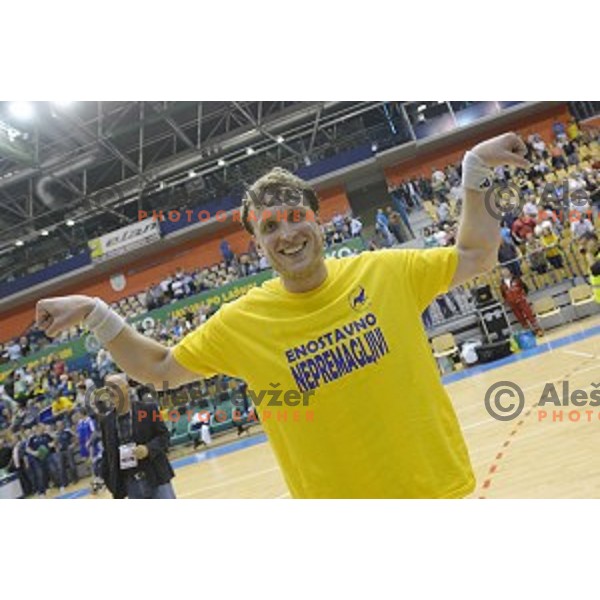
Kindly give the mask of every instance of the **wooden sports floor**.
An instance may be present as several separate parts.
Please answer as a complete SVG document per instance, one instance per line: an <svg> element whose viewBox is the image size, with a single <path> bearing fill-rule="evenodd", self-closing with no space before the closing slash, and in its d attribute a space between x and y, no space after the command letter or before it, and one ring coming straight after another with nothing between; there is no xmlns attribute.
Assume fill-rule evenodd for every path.
<svg viewBox="0 0 600 600"><path fill-rule="evenodd" d="M533 356L517 355L517 360L480 373L450 376L464 378L446 384L466 438L477 480L477 487L471 498L600 498L600 406L556 406L549 404L543 407L547 414L546 418L537 404L547 383L554 383L562 401L562 382L568 379L571 393L577 388L589 393L596 382L600 385L600 334L590 335L591 329L600 325L600 315L549 332L537 348L546 351ZM174 484L178 498L290 498L272 451L257 431L245 439L249 447L226 453L231 446L224 445L225 453L213 458L200 454L195 455L200 461L177 468ZM498 381L512 381L522 388L525 400L524 410L518 418L510 421L500 421L491 417L485 407L484 399L486 390ZM108 493L102 492L96 498L110 498ZM510 398L505 395L503 405L511 404Z"/></svg>

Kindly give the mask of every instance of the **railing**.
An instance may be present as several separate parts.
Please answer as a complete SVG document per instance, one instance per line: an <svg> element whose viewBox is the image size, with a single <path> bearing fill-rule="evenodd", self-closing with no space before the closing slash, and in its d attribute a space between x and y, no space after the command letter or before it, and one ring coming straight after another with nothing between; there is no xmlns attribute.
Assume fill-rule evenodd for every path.
<svg viewBox="0 0 600 600"><path fill-rule="evenodd" d="M527 285L529 295L541 291L561 283L568 282L574 285L577 278L587 280L589 268L577 242L572 239L570 229L564 229L563 237L558 244L564 265L560 268L554 268L546 258L547 268L546 272L542 274L535 271L531 265L533 253L524 253L514 259L498 264L490 271L469 281L448 293L437 298L430 306L428 310L429 314L423 318L426 324L433 328L448 324L463 317L475 314L472 298L472 292L474 288L484 285L488 285L497 299L502 302L502 296L500 292L501 274L501 267L511 268L518 264L522 281ZM549 246L542 251L544 255L555 246Z"/></svg>

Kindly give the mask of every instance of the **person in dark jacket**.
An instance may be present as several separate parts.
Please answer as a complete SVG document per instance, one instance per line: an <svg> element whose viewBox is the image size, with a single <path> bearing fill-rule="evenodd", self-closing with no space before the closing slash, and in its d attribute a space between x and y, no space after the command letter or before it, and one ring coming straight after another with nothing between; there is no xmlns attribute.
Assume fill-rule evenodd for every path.
<svg viewBox="0 0 600 600"><path fill-rule="evenodd" d="M503 239L498 251L498 261L501 266L506 266L514 277L519 278L523 277L520 265L520 257L519 252L515 246L515 245Z"/></svg>
<svg viewBox="0 0 600 600"><path fill-rule="evenodd" d="M158 405L153 402L140 402L131 398L131 391L125 374L118 373L109 375L105 379L106 387L95 393L96 405L109 401L111 405L100 420L102 435L103 452L101 472L104 482L114 498L147 499L175 499L175 494L171 483L174 473L166 454L169 443L169 431L161 419Z"/></svg>

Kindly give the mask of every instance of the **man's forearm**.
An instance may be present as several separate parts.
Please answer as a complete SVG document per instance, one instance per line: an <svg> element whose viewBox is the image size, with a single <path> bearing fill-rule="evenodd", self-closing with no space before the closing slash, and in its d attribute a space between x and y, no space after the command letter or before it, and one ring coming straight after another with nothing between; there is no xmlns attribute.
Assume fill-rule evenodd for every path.
<svg viewBox="0 0 600 600"><path fill-rule="evenodd" d="M527 150L522 140L513 133L508 133L476 145L471 151L466 153L463 163L463 186L465 190L465 198L457 242L458 251L470 265L463 270L463 275L486 271L493 267L497 258L497 250L500 243L499 224L498 220L492 213L487 205L485 196L491 189L494 167L504 165L526 168L530 166L525 157Z"/></svg>
<svg viewBox="0 0 600 600"><path fill-rule="evenodd" d="M475 257L476 261L481 264L482 271L488 270L494 266L497 260L497 251L500 244L500 229L498 220L492 215L486 206L485 194L474 190L466 189L461 219L457 239L457 247L460 253L467 253Z"/></svg>
<svg viewBox="0 0 600 600"><path fill-rule="evenodd" d="M104 345L110 353L114 362L126 373L135 380L142 384L151 384L157 387L161 385L165 379L165 368L167 359L169 355L169 349L156 341L137 332L127 324L118 335L111 341Z"/></svg>

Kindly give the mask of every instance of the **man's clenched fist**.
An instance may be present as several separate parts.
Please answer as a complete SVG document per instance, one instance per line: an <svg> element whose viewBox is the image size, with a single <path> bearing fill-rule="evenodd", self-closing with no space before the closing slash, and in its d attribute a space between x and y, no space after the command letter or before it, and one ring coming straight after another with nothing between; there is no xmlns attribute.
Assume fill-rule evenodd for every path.
<svg viewBox="0 0 600 600"><path fill-rule="evenodd" d="M36 323L39 328L45 332L48 336L53 337L64 331L80 324L89 314L93 309L95 305L95 300L87 296L79 295L72 295L63 297L49 298L38 301L36 308Z"/></svg>
<svg viewBox="0 0 600 600"><path fill-rule="evenodd" d="M521 138L516 133L507 133L480 143L470 151L475 154L489 167L494 167L504 165L526 168L530 166L528 161L524 157L527 151L527 149Z"/></svg>

